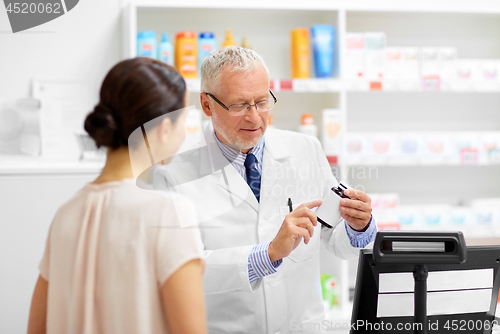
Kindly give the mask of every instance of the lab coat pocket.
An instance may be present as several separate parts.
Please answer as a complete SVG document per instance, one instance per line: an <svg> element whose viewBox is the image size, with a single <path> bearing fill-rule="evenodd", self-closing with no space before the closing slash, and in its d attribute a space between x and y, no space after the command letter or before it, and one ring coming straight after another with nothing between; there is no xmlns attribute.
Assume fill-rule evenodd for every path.
<svg viewBox="0 0 500 334"><path fill-rule="evenodd" d="M318 223L314 230L313 237L311 237L308 244L305 244L303 238L299 245L289 254L288 258L295 262L299 262L307 260L316 256L319 252L319 241L321 230L321 225ZM288 206L284 207L280 207L280 214L281 222L283 222L286 216L290 211ZM293 206L294 211L300 204Z"/></svg>

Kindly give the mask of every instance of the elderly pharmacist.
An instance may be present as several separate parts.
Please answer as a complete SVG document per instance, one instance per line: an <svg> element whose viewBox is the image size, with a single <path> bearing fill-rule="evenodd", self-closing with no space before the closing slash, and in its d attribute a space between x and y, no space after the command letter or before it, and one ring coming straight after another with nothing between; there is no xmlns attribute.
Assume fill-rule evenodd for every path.
<svg viewBox="0 0 500 334"><path fill-rule="evenodd" d="M322 227L311 209L321 204L321 200L329 189L337 184L318 139L293 132L270 129L266 131L268 114L277 101L271 91L268 70L262 58L254 51L238 47L229 47L210 53L201 65L201 106L211 122L204 130L206 149L184 155L177 164L173 163L155 172L155 180L174 188L194 201L200 215L200 228L205 249L206 270L204 280L209 333L291 333L291 324L322 322L324 314L320 285L319 249L321 236L327 248L341 258L357 257L359 247L364 247L374 239L376 227L371 215L370 199L364 192L350 190L345 193L353 199L342 200L341 211L345 221L333 229ZM295 204L291 213L288 198Z"/></svg>

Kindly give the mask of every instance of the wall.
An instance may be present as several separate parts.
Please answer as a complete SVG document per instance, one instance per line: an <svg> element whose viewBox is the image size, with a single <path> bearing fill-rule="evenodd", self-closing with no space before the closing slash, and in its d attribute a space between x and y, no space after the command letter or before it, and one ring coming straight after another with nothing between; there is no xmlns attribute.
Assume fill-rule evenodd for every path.
<svg viewBox="0 0 500 334"><path fill-rule="evenodd" d="M29 96L32 78L47 79L68 79L88 81L96 95L96 100L100 84L106 73L116 62L120 60L121 50L120 0L81 0L74 9L54 20L23 32L12 34L5 7L0 5L0 97L24 97Z"/></svg>
<svg viewBox="0 0 500 334"><path fill-rule="evenodd" d="M14 98L30 96L31 80L35 78L44 79L83 80L88 82L96 101L101 83L106 73L121 57L121 47L120 0L81 0L73 10L52 21L24 32L12 34L5 7L0 3L0 98ZM38 265L41 258L49 226L57 208L87 182L93 179L96 175L31 175L19 177L0 175L0 333L26 333L30 303L33 290L38 274Z"/></svg>
<svg viewBox="0 0 500 334"><path fill-rule="evenodd" d="M35 284L39 274L38 266L43 254L50 224L58 208L88 182L96 178L97 174L90 174L66 175L42 175L0 176L0 206L1 210L0 233L0 332L9 334L26 333L30 304Z"/></svg>

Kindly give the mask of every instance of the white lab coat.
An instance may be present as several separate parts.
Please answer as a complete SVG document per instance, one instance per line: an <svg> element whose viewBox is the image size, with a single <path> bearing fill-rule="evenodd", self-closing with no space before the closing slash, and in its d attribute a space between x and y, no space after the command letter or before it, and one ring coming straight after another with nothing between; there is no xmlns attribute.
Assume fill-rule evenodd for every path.
<svg viewBox="0 0 500 334"><path fill-rule="evenodd" d="M265 145L263 157L260 199L259 204L246 182L222 154L215 141L212 123L203 130L208 149L186 154L160 172L160 178L167 179L170 186L193 200L199 212L201 234L205 249L206 268L203 280L207 311L208 329L210 334L227 333L306 333L305 329L323 327L324 311L321 293L319 255L321 235L327 248L341 258L352 258L357 256L359 251L350 244L343 221L333 230L316 226L314 234L307 245L302 242L283 262L276 273L267 276L251 286L248 275L248 254L255 244L271 241L276 235L289 209L287 202L290 197L295 207L304 202L323 198L325 193L337 183L319 142L316 138L288 131L268 129L265 135ZM155 179L157 184L159 179L157 173Z"/></svg>

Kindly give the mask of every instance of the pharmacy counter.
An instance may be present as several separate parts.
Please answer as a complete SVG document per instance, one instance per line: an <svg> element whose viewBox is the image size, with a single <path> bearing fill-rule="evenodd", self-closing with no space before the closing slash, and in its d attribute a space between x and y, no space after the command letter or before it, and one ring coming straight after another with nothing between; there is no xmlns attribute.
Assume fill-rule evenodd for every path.
<svg viewBox="0 0 500 334"><path fill-rule="evenodd" d="M32 294L38 275L38 265L43 253L50 224L58 208L67 201L80 189L87 183L93 181L98 175L104 165L104 161L98 162L61 161L38 159L5 159L0 156L0 262L6 275L0 275L0 308L2 315L0 322L0 327L4 333L25 333Z"/></svg>
<svg viewBox="0 0 500 334"><path fill-rule="evenodd" d="M0 158L0 177L6 176L25 175L68 174L96 174L100 172L104 165L104 161L88 161L66 160L60 160L37 158L10 159Z"/></svg>

